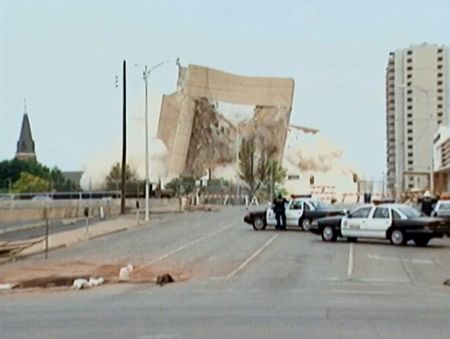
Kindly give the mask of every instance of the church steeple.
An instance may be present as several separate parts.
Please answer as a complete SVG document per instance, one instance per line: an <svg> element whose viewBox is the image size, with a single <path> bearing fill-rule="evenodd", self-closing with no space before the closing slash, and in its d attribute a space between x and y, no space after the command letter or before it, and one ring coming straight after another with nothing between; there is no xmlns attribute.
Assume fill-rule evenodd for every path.
<svg viewBox="0 0 450 339"><path fill-rule="evenodd" d="M27 112L26 99L25 97L24 104L24 114L21 129L20 135L19 139L17 143L17 147L16 158L22 160L36 160L35 144L32 138L31 129L29 120Z"/></svg>

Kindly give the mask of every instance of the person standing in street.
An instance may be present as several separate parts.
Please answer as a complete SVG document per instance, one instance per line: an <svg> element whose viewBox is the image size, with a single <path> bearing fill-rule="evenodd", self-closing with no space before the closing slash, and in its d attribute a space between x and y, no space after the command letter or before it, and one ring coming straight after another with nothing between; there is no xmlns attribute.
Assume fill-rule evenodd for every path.
<svg viewBox="0 0 450 339"><path fill-rule="evenodd" d="M285 203L286 205L287 201L285 198L284 199L280 193L277 198L274 199L273 203L273 207L275 214L277 224L276 227L277 230L285 230L286 228L286 224Z"/></svg>
<svg viewBox="0 0 450 339"><path fill-rule="evenodd" d="M435 202L435 199L432 198L430 192L428 191L426 191L420 201L421 206L421 210L425 215L430 216L433 210Z"/></svg>

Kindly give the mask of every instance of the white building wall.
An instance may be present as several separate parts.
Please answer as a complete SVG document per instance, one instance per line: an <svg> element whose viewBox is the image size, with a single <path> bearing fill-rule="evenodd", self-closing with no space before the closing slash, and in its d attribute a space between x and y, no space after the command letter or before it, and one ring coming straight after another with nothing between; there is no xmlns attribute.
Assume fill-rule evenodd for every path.
<svg viewBox="0 0 450 339"><path fill-rule="evenodd" d="M448 84L450 75L448 63L448 47L428 44L421 44L404 49L400 49L391 54L387 70L387 75L394 74L394 86L389 89L389 84L386 92L387 104L387 154L395 154L395 162L388 162L388 166L390 189L394 190L396 186L401 191L414 188L423 189L430 188L429 178L432 168L433 136L438 126L442 124L446 124L450 121L449 112L450 93L448 88ZM394 128L389 126L389 109L394 111ZM393 136L391 131L395 131L395 142L389 142L389 135ZM394 108L389 106L389 102L395 102Z"/></svg>

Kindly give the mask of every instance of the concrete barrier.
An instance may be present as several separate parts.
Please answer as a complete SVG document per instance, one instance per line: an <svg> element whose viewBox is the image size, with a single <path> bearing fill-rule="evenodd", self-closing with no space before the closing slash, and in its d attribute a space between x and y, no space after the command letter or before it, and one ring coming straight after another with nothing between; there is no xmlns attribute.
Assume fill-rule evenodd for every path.
<svg viewBox="0 0 450 339"><path fill-rule="evenodd" d="M85 217L85 209L87 208L89 213L89 217L99 217L102 219L120 214L120 199L109 199L107 200L53 200L44 202L42 201L18 201L2 202L0 205L0 221L5 223L17 221L42 220L48 218L49 220L82 218ZM150 213L164 213L180 211L182 207L179 198L171 198L169 199L150 199ZM129 211L136 210L136 199L126 199L126 209ZM139 203L141 212L145 210L145 200L140 198Z"/></svg>

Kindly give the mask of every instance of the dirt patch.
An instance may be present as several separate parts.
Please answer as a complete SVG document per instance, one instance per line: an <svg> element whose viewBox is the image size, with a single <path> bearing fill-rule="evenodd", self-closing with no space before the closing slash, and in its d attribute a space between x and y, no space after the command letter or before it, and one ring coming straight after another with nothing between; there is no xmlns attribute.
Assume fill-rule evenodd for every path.
<svg viewBox="0 0 450 339"><path fill-rule="evenodd" d="M46 288L66 286L72 286L74 280L78 278L88 278L86 277L80 277L76 276L72 277L60 277L52 276L50 277L45 277L32 279L23 281L17 284L14 288Z"/></svg>
<svg viewBox="0 0 450 339"><path fill-rule="evenodd" d="M0 284L13 284L15 289L38 288L71 287L76 279L80 278L85 279L101 277L105 279L105 283L111 284L118 283L118 275L121 267L126 266L128 263L114 263L102 264L79 261L74 262L69 262L38 265L35 264L26 266L16 267L11 266L10 268L1 272L0 280ZM175 282L185 281L189 278L187 274L169 267L149 267L144 265L136 265L134 270L130 274L128 283L156 283L159 275L169 273Z"/></svg>

